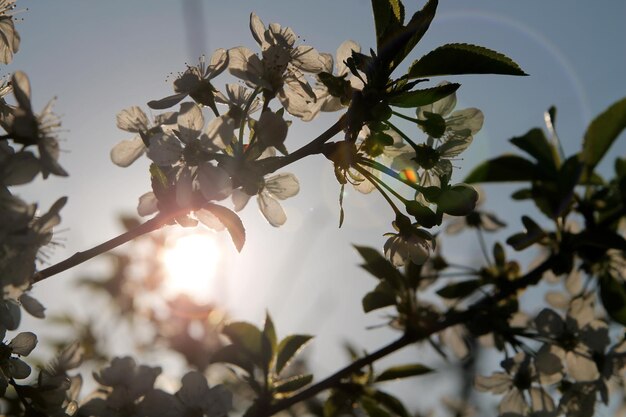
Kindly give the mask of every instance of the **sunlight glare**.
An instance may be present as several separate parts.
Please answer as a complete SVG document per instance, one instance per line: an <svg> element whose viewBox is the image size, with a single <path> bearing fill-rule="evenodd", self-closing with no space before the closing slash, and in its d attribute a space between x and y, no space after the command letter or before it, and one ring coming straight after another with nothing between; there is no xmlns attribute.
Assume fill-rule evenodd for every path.
<svg viewBox="0 0 626 417"><path fill-rule="evenodd" d="M214 237L208 234L193 234L169 238L166 244L166 249L162 256L162 261L167 272L164 284L166 294L171 295L185 294L200 302L206 302L214 289L214 280L220 258L220 250Z"/></svg>

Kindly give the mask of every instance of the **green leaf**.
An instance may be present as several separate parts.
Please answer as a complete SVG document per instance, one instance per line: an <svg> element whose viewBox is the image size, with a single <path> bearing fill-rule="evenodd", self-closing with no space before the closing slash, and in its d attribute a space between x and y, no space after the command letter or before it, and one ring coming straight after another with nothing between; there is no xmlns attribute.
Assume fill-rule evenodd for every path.
<svg viewBox="0 0 626 417"><path fill-rule="evenodd" d="M291 335L282 340L278 346L277 350L276 373L279 374L295 355L308 341L312 339L312 336L306 335Z"/></svg>
<svg viewBox="0 0 626 417"><path fill-rule="evenodd" d="M473 279L450 284L436 292L441 297L448 299L455 299L465 297L469 295L477 289L482 285L482 281L479 279Z"/></svg>
<svg viewBox="0 0 626 417"><path fill-rule="evenodd" d="M417 222L422 226L426 228L430 228L441 224L443 216L442 212L434 212L428 207L423 205L415 200L409 200L411 201L406 201L405 206L407 213L414 217Z"/></svg>
<svg viewBox="0 0 626 417"><path fill-rule="evenodd" d="M379 291L375 290L366 294L362 300L362 306L365 313L378 309L390 306L396 304L396 298L393 292L383 291Z"/></svg>
<svg viewBox="0 0 626 417"><path fill-rule="evenodd" d="M615 249L622 251L626 251L626 240L620 235L610 230L594 229L587 229L576 235L574 239L574 245L577 247L586 247L599 248L604 250Z"/></svg>
<svg viewBox="0 0 626 417"><path fill-rule="evenodd" d="M626 127L626 98L624 98L615 103L593 120L586 131L583 142L583 149L581 155L582 160L585 164L589 173L597 165L614 142Z"/></svg>
<svg viewBox="0 0 626 417"><path fill-rule="evenodd" d="M236 248L240 253L245 242L245 229L241 220L237 214L228 208L212 203L207 203L203 208L209 211L217 217L227 229Z"/></svg>
<svg viewBox="0 0 626 417"><path fill-rule="evenodd" d="M371 397L386 408L392 411L396 415L400 417L411 417L401 401L397 398L383 391L377 390Z"/></svg>
<svg viewBox="0 0 626 417"><path fill-rule="evenodd" d="M277 344L277 337L274 324L269 314L266 310L266 316L264 326L263 334L268 340L271 343L272 349L275 349Z"/></svg>
<svg viewBox="0 0 626 417"><path fill-rule="evenodd" d="M260 330L252 324L245 322L235 322L225 326L222 332L230 339L233 344L241 348L250 355L253 360L260 365L262 365L262 334Z"/></svg>
<svg viewBox="0 0 626 417"><path fill-rule="evenodd" d="M405 378L410 377L423 375L429 373L434 370L422 364L415 363L413 364L408 364L404 365L396 366L389 368L380 374L375 380L377 382L387 381L392 380Z"/></svg>
<svg viewBox="0 0 626 417"><path fill-rule="evenodd" d="M238 346L230 344L220 349L211 356L211 363L228 363L236 366L242 369L252 376L254 368L253 362L249 358L247 352L245 352Z"/></svg>
<svg viewBox="0 0 626 417"><path fill-rule="evenodd" d="M378 52L382 49L385 39L390 31L403 25L404 17L404 7L401 1L397 0L371 0L374 17L377 46Z"/></svg>
<svg viewBox="0 0 626 417"><path fill-rule="evenodd" d="M343 391L337 390L333 390L329 396L324 403L323 408L323 417L334 417L338 416L341 411L345 408L346 404L349 400L347 396Z"/></svg>
<svg viewBox="0 0 626 417"><path fill-rule="evenodd" d="M526 159L515 155L504 155L484 162L477 167L465 178L464 182L468 183L491 182L524 182L533 180L533 173L536 169L535 165Z"/></svg>
<svg viewBox="0 0 626 417"><path fill-rule="evenodd" d="M556 165L555 160L556 156L555 151L542 130L538 128L533 128L524 135L519 137L515 137L510 140L510 142L533 157L541 163L551 168L551 171L556 171Z"/></svg>
<svg viewBox="0 0 626 417"><path fill-rule="evenodd" d="M448 96L456 91L461 85L457 83L450 83L430 88L406 92L405 92L391 96L388 100L388 103L393 106L404 108L411 108L423 106L431 104Z"/></svg>
<svg viewBox="0 0 626 417"><path fill-rule="evenodd" d="M438 4L438 0L429 0L424 7L413 15L405 27L398 33L394 33L392 38L382 51L379 49L379 55L385 56L387 48L398 51L394 55L390 68L392 70L397 67L404 58L409 55L415 46L421 39L428 29L435 15Z"/></svg>
<svg viewBox="0 0 626 417"><path fill-rule="evenodd" d="M554 218L561 216L569 206L574 197L574 189L579 184L583 171L583 165L577 155L573 155L562 164L557 177L557 185L558 195L555 196Z"/></svg>
<svg viewBox="0 0 626 417"><path fill-rule="evenodd" d="M368 247L354 245L354 246L366 263L360 266L379 279L389 281L394 288L398 288L402 279L402 275L385 257L380 254L378 250Z"/></svg>
<svg viewBox="0 0 626 417"><path fill-rule="evenodd" d="M465 184L458 184L451 187L443 189L437 201L438 209L447 214L454 216L464 216L470 213L475 209L478 198L478 192L472 187Z"/></svg>
<svg viewBox="0 0 626 417"><path fill-rule="evenodd" d="M503 267L505 266L506 258L506 254L503 246L498 242L497 241L494 245L493 250L493 254L496 266Z"/></svg>
<svg viewBox="0 0 626 417"><path fill-rule="evenodd" d="M600 295L604 307L611 318L622 325L626 326L626 287L624 281L620 280L619 282L607 273L600 277Z"/></svg>
<svg viewBox="0 0 626 417"><path fill-rule="evenodd" d="M455 44L444 45L435 49L411 64L408 73L409 78L418 78L432 76L469 74L491 74L514 75L528 75L513 60L502 54L484 47L468 44Z"/></svg>
<svg viewBox="0 0 626 417"><path fill-rule="evenodd" d="M308 374L306 375L299 375L291 377L287 379L281 380L274 384L274 388L276 392L281 393L287 393L291 392L296 391L311 383L313 379L313 375Z"/></svg>
<svg viewBox="0 0 626 417"><path fill-rule="evenodd" d="M515 249L519 251L524 249L538 242L546 236L546 234L541 227L528 216L522 216L522 222L526 229L524 232L515 234L507 239L507 244L511 245Z"/></svg>
<svg viewBox="0 0 626 417"><path fill-rule="evenodd" d="M378 405L378 402L371 398L364 396L359 399L359 401L362 407L369 417L391 417L388 412Z"/></svg>
<svg viewBox="0 0 626 417"><path fill-rule="evenodd" d="M264 369L265 369L269 372L270 365L275 354L277 345L277 338L274 325L272 319L267 311L265 320L264 327L262 334L262 353Z"/></svg>

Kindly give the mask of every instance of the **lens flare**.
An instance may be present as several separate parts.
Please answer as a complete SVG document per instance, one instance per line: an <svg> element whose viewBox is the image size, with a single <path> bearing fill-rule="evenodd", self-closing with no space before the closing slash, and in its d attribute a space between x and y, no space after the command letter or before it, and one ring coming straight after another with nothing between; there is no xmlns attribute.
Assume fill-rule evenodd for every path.
<svg viewBox="0 0 626 417"><path fill-rule="evenodd" d="M166 270L166 279L164 283L164 292L168 295L174 296L184 293L199 302L206 302L210 299L215 286L215 278L220 258L220 249L214 237L209 234L196 233L188 235L168 238L166 242L166 248L161 258Z"/></svg>

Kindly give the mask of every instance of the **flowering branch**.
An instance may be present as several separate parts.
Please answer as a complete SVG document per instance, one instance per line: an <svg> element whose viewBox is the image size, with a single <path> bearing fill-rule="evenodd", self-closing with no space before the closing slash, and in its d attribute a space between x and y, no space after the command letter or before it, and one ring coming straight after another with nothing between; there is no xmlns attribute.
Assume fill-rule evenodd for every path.
<svg viewBox="0 0 626 417"><path fill-rule="evenodd" d="M333 388L345 378L380 359L411 344L427 339L431 336L449 327L466 322L474 317L481 310L510 296L519 290L538 283L545 272L551 269L557 258L553 255L507 287L499 289L494 295L486 296L465 310L460 312L452 311L448 312L443 320L433 324L430 328L417 331L408 329L403 336L378 350L357 360L319 382L302 391L297 394L282 400L260 411L255 417L269 417L298 403L314 396L325 390Z"/></svg>

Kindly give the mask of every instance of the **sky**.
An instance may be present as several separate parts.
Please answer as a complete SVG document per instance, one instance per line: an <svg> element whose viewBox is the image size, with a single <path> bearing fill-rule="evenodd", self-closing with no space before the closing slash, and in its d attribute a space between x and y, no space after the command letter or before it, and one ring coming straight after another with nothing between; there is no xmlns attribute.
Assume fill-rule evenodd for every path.
<svg viewBox="0 0 626 417"><path fill-rule="evenodd" d="M305 43L332 55L343 40L354 39L366 50L374 45L373 21L368 0L350 0L305 2L292 0L211 2L198 0L173 1L163 0L110 1L60 0L50 1L18 0L18 8L28 8L16 26L22 38L20 51L4 74L20 69L30 75L35 109L41 109L50 98L57 97L55 109L63 121L61 162L71 177L52 179L16 189L17 194L46 208L62 194L70 198L62 213L62 246L53 251L51 264L121 233L117 215L135 212L138 197L150 189L147 158L124 170L110 163L109 151L116 143L131 136L115 127L115 116L120 110L136 104L149 111L145 103L171 94L172 75L185 70L185 62L195 64L200 54L242 45L257 50L248 28L249 13L254 10L266 24L273 22L292 27ZM517 77L482 75L447 78L461 83L457 108L478 107L485 115L485 124L455 171L457 182L481 160L514 150L507 140L543 123L543 113L551 104L558 108L557 127L566 152L578 150L585 128L594 116L626 94L623 76L626 72L626 2L615 0L598 2L572 2L568 0L509 2L497 0L443 1L429 31L404 64L447 42L466 42L501 51L516 61L531 76ZM394 335L391 330L366 330L387 320L381 313L362 314L359 299L376 283L358 267L359 260L352 243L382 248L385 233L391 231L392 214L380 197L348 191L345 200L346 222L338 229L338 188L329 163L322 157L313 157L289 167L301 182L300 194L284 203L289 221L280 230L269 226L252 203L241 215L248 233L245 249L238 255L225 235L219 237L224 254L214 301L224 305L234 318L261 324L266 308L270 311L281 335L295 332L317 334L310 354L321 378L345 362L340 343L348 339L367 349L374 349ZM105 263L96 260L37 285L32 292L53 312L61 311L72 299L72 309L87 301L72 292L72 279L98 271ZM294 150L335 122L336 113L306 124L294 119L286 145ZM486 205L504 213L519 214L528 208L521 208L506 200L510 187L487 187L497 196ZM459 239L449 248L456 259L468 261L478 255L474 239ZM622 137L613 150L623 155L626 148ZM519 215L508 218L511 227L520 227ZM422 1L407 4L407 14L421 6ZM233 80L222 76L216 83L218 87ZM42 326L32 319L28 325Z"/></svg>

